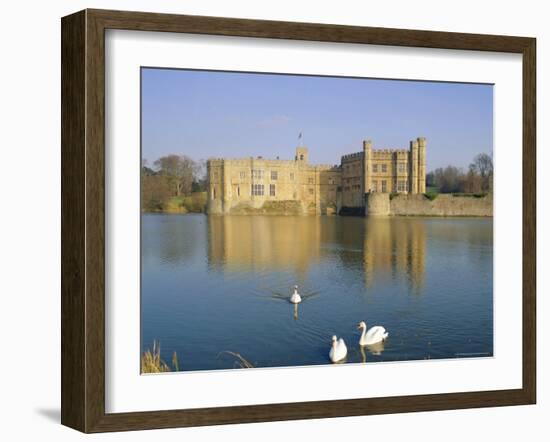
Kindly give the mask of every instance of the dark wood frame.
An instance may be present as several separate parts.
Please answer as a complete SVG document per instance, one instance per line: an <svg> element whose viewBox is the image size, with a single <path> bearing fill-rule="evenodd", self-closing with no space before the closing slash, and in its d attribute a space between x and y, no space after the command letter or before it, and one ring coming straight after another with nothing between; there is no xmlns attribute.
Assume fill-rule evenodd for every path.
<svg viewBox="0 0 550 442"><path fill-rule="evenodd" d="M536 42L533 38L316 24L100 10L84 10L62 19L62 301L62 394L61 423L84 432L98 432L345 416L527 404L534 404L536 400L536 78ZM120 29L349 43L519 53L523 58L523 371L523 385L520 389L341 400L213 408L107 414L105 410L105 257L105 81L105 29Z"/></svg>

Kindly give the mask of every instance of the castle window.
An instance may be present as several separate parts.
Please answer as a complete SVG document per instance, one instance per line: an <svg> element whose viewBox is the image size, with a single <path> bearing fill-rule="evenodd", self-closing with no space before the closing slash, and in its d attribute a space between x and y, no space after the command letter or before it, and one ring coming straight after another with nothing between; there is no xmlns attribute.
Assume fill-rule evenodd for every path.
<svg viewBox="0 0 550 442"><path fill-rule="evenodd" d="M240 197L240 186L237 186L237 196Z"/></svg>
<svg viewBox="0 0 550 442"><path fill-rule="evenodd" d="M373 173L378 173L378 166L379 165L375 164L373 166Z"/></svg>
<svg viewBox="0 0 550 442"><path fill-rule="evenodd" d="M242 180L246 179L246 173L245 171L241 171L240 174L240 179Z"/></svg>
<svg viewBox="0 0 550 442"><path fill-rule="evenodd" d="M263 196L264 194L264 185L262 184L253 184L251 185L252 195L259 196Z"/></svg>
<svg viewBox="0 0 550 442"><path fill-rule="evenodd" d="M276 193L275 184L270 184L270 196L276 196Z"/></svg>
<svg viewBox="0 0 550 442"><path fill-rule="evenodd" d="M373 181L372 184L372 191L374 192L378 192L378 188L377 181Z"/></svg>
<svg viewBox="0 0 550 442"><path fill-rule="evenodd" d="M407 181L403 180L399 180L397 183L397 191L400 192L406 192L407 190Z"/></svg>
<svg viewBox="0 0 550 442"><path fill-rule="evenodd" d="M406 163L398 163L398 169L399 173L405 173L406 171Z"/></svg>
<svg viewBox="0 0 550 442"><path fill-rule="evenodd" d="M294 174L292 171L290 174L290 180L294 180Z"/></svg>
<svg viewBox="0 0 550 442"><path fill-rule="evenodd" d="M309 188L309 194L312 195L314 194L314 189L313 188Z"/></svg>
<svg viewBox="0 0 550 442"><path fill-rule="evenodd" d="M300 160L304 160L304 155L302 154L300 154Z"/></svg>
<svg viewBox="0 0 550 442"><path fill-rule="evenodd" d="M314 183L314 179L311 177L309 178L308 179L308 184L312 184Z"/></svg>
<svg viewBox="0 0 550 442"><path fill-rule="evenodd" d="M215 199L216 197L215 187L213 187L212 190L212 199Z"/></svg>
<svg viewBox="0 0 550 442"><path fill-rule="evenodd" d="M252 170L252 177L253 179L257 179L259 180L263 179L263 170Z"/></svg>
<svg viewBox="0 0 550 442"><path fill-rule="evenodd" d="M387 182L386 180L382 180L381 183L381 191L382 193L386 193L387 191Z"/></svg>
<svg viewBox="0 0 550 442"><path fill-rule="evenodd" d="M278 178L278 172L276 171L271 171L271 180L277 180Z"/></svg>
<svg viewBox="0 0 550 442"><path fill-rule="evenodd" d="M334 184L334 180L333 178L329 178L328 183L330 184L328 185L332 185Z"/></svg>
<svg viewBox="0 0 550 442"><path fill-rule="evenodd" d="M386 173L387 171L387 164L382 164L381 167L381 171L382 173Z"/></svg>

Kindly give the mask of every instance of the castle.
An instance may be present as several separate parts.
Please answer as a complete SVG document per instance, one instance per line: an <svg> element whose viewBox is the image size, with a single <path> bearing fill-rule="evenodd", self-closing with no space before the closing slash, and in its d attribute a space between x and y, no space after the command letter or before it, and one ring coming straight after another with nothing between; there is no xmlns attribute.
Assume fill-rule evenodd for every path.
<svg viewBox="0 0 550 442"><path fill-rule="evenodd" d="M373 149L371 140L363 141L363 151L342 156L340 165L313 165L309 163L308 149L304 146L297 147L294 160L266 159L261 157L242 159L211 159L207 161L207 179L208 189L207 210L209 214L254 213L336 214L345 209L363 213L369 210L369 205L376 204L376 194L403 193L425 193L426 171L426 138L420 137L410 142L410 149Z"/></svg>

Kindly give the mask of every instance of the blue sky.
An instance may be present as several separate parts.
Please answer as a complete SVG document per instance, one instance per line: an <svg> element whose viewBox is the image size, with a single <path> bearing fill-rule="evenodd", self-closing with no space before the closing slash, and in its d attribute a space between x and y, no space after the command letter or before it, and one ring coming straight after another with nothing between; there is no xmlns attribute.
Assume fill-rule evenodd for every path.
<svg viewBox="0 0 550 442"><path fill-rule="evenodd" d="M362 150L362 139L372 139L374 148L408 148L410 140L419 136L427 137L427 170L450 164L466 168L477 153L492 153L493 135L493 87L489 85L286 75L218 72L143 68L142 73L142 156L151 163L161 156L173 153L187 155L196 160L217 157L237 158L262 155L266 158L292 159L298 142L298 134L302 131L304 143L309 149L310 163L339 164L341 155Z"/></svg>

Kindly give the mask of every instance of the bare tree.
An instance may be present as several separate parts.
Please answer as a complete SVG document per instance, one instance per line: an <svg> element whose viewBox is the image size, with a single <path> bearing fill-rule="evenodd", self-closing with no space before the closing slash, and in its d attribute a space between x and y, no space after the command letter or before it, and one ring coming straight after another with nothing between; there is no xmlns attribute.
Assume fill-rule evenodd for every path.
<svg viewBox="0 0 550 442"><path fill-rule="evenodd" d="M480 175L472 163L469 168L468 172L465 177L462 191L466 193L478 193L482 192L482 180Z"/></svg>
<svg viewBox="0 0 550 442"><path fill-rule="evenodd" d="M476 156L473 161L472 165L479 173L482 178L492 175L493 171L493 162L491 156L485 153L481 153Z"/></svg>
<svg viewBox="0 0 550 442"><path fill-rule="evenodd" d="M440 192L444 193L448 193L457 192L461 191L461 183L463 180L463 176L464 174L462 170L456 167L452 166L448 166L445 168L440 168L436 169L433 173L433 180L434 184L438 187Z"/></svg>
<svg viewBox="0 0 550 442"><path fill-rule="evenodd" d="M489 191L492 187L493 167L493 163L492 158L489 154L481 153L476 156L473 161L470 165L470 170L472 170L476 173L478 173L481 179L481 191Z"/></svg>
<svg viewBox="0 0 550 442"><path fill-rule="evenodd" d="M166 176L173 187L175 195L178 196L192 192L191 191L196 171L196 163L190 158L184 155L175 155L173 154L162 157L155 161L154 165L158 170L161 175Z"/></svg>
<svg viewBox="0 0 550 442"><path fill-rule="evenodd" d="M162 211L167 200L172 196L173 192L169 183L166 177L162 175L156 174L142 173L141 179L142 183L141 190L141 198L142 210L147 211Z"/></svg>
<svg viewBox="0 0 550 442"><path fill-rule="evenodd" d="M436 169L428 173L426 177L427 186L434 186L438 187L441 193L454 193L458 192L471 193L492 192L493 166L492 156L483 153L475 156L466 173L462 169L452 166Z"/></svg>

